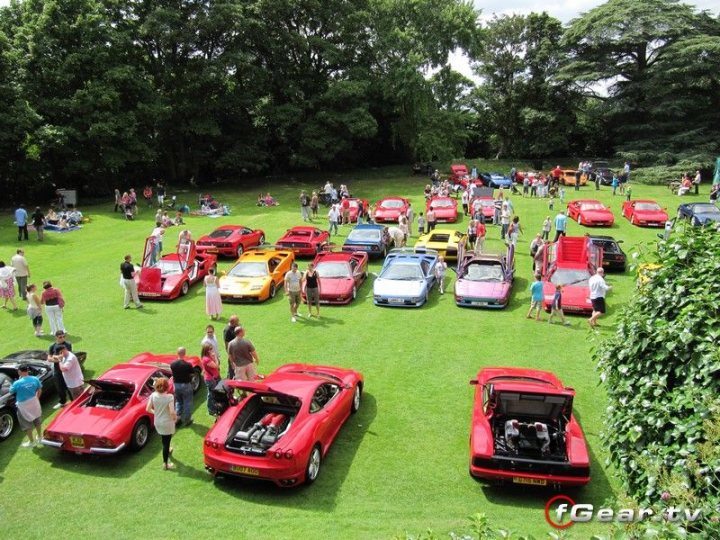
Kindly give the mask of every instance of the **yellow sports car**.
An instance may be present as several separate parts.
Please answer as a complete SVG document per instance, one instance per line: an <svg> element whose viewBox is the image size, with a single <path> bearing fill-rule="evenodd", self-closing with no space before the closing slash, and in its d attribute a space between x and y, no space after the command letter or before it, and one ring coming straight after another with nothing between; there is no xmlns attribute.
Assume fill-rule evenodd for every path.
<svg viewBox="0 0 720 540"><path fill-rule="evenodd" d="M436 228L419 238L414 247L418 251L425 249L431 249L436 251L447 260L457 260L458 246L462 245L463 247L467 247L467 235L452 229L440 229Z"/></svg>
<svg viewBox="0 0 720 540"><path fill-rule="evenodd" d="M269 247L249 249L244 252L229 271L222 274L219 280L219 288L221 297L224 302L262 302L275 296L277 290L283 286L284 276L289 271L294 260L294 255L292 251Z"/></svg>

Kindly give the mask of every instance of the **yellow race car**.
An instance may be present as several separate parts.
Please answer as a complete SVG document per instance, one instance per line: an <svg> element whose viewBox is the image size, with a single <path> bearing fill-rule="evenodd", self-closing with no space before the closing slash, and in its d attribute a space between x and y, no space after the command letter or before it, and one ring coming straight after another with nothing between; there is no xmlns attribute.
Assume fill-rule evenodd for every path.
<svg viewBox="0 0 720 540"><path fill-rule="evenodd" d="M283 250L272 247L262 247L246 250L240 257L229 271L223 272L219 280L219 290L223 302L261 302L274 297L278 289L282 287L285 275L289 271L294 260L294 253L289 250Z"/></svg>
<svg viewBox="0 0 720 540"><path fill-rule="evenodd" d="M419 238L414 247L417 252L425 249L429 249L437 251L439 255L444 257L447 260L456 260L459 246L467 247L467 235L452 229L442 229L436 228Z"/></svg>

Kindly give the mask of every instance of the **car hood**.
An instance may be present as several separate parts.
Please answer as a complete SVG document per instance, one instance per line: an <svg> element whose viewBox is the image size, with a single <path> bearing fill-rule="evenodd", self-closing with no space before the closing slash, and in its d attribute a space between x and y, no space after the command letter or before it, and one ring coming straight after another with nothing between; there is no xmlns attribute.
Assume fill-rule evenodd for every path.
<svg viewBox="0 0 720 540"><path fill-rule="evenodd" d="M249 291L254 287L263 287L270 280L270 276L254 277L244 277L224 276L219 279L219 288L220 292L241 293L245 291Z"/></svg>
<svg viewBox="0 0 720 540"><path fill-rule="evenodd" d="M457 214L457 209L452 207L443 207L437 208L437 207L433 209L436 215L436 217L439 217L452 216Z"/></svg>
<svg viewBox="0 0 720 540"><path fill-rule="evenodd" d="M379 239L375 240L357 240L347 238L343 245L362 246L372 246L379 245L383 242Z"/></svg>
<svg viewBox="0 0 720 540"><path fill-rule="evenodd" d="M374 294L382 296L418 296L424 291L425 285L425 281L421 280L405 281L400 281L378 278L374 281L373 288Z"/></svg>
<svg viewBox="0 0 720 540"><path fill-rule="evenodd" d="M343 294L347 294L351 291L355 281L351 278L321 278L319 279L321 291L323 296L334 296Z"/></svg>
<svg viewBox="0 0 720 540"><path fill-rule="evenodd" d="M641 220L656 221L667 221L668 217L667 213L663 211L643 210L635 210L634 213L637 218Z"/></svg>
<svg viewBox="0 0 720 540"><path fill-rule="evenodd" d="M487 282L459 279L456 283L455 291L458 296L464 296L490 298L505 298L509 291L511 285L507 282Z"/></svg>
<svg viewBox="0 0 720 540"><path fill-rule="evenodd" d="M569 285L562 288L562 302L563 306L589 307L591 304L589 297L589 287L585 286L579 286ZM554 285L545 283L544 294L547 302L551 302L555 291Z"/></svg>
<svg viewBox="0 0 720 540"><path fill-rule="evenodd" d="M613 217L612 212L608 210L581 210L580 215L587 219L594 220L605 220Z"/></svg>
<svg viewBox="0 0 720 540"><path fill-rule="evenodd" d="M400 213L404 211L404 209L402 208L384 208L378 207L376 210L375 214L378 215L386 216L390 215L395 216L399 216Z"/></svg>
<svg viewBox="0 0 720 540"><path fill-rule="evenodd" d="M98 407L73 406L63 411L50 423L49 430L64 433L98 436L105 436L113 429L115 421L124 411Z"/></svg>

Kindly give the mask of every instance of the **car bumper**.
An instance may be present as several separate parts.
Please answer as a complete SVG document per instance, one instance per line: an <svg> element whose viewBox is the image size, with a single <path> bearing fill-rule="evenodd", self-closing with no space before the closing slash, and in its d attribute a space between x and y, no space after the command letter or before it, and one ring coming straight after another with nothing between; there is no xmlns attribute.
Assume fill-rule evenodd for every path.
<svg viewBox="0 0 720 540"><path fill-rule="evenodd" d="M591 476L571 476L536 474L532 474L523 472L507 471L478 467L471 464L470 469L470 474L474 477L489 481L506 481L521 485L533 485L541 487L546 486L560 485L569 486L583 486L589 483Z"/></svg>
<svg viewBox="0 0 720 540"><path fill-rule="evenodd" d="M298 466L295 459L287 460L273 460L273 458L248 460L236 455L210 455L206 453L204 457L205 469L214 476L221 475L227 475L258 480L270 481L281 487L291 487L301 484L304 480L304 468Z"/></svg>
<svg viewBox="0 0 720 540"><path fill-rule="evenodd" d="M149 300L171 300L179 296L179 292L168 293L164 293L144 292L138 291L138 297Z"/></svg>
<svg viewBox="0 0 720 540"><path fill-rule="evenodd" d="M227 257L231 257L233 258L237 256L237 250L232 247L225 247L203 246L196 246L196 251L201 254L211 254L219 256Z"/></svg>
<svg viewBox="0 0 720 540"><path fill-rule="evenodd" d="M65 442L53 441L44 438L41 439L41 443L46 446L55 448L69 452L91 454L105 454L109 455L116 454L125 448L126 444L122 443L116 447L111 448L99 447L76 447L69 445Z"/></svg>
<svg viewBox="0 0 720 540"><path fill-rule="evenodd" d="M602 265L604 269L613 272L624 272L626 268L626 261L603 261Z"/></svg>
<svg viewBox="0 0 720 540"><path fill-rule="evenodd" d="M379 257L383 255L383 248L378 245L342 245L342 251L347 252L363 252L368 253L368 257Z"/></svg>
<svg viewBox="0 0 720 540"><path fill-rule="evenodd" d="M221 293L221 301L224 303L259 303L267 300L267 297L259 293L257 294L225 294Z"/></svg>
<svg viewBox="0 0 720 540"><path fill-rule="evenodd" d="M502 309L506 307L508 303L508 299L496 298L491 298L461 297L456 296L455 299L456 305L460 307L485 308L490 309Z"/></svg>
<svg viewBox="0 0 720 540"><path fill-rule="evenodd" d="M592 305L588 303L589 304L584 305L564 304L562 306L563 313L566 315L587 315L592 313ZM543 307L546 312L551 312L551 302L543 301Z"/></svg>

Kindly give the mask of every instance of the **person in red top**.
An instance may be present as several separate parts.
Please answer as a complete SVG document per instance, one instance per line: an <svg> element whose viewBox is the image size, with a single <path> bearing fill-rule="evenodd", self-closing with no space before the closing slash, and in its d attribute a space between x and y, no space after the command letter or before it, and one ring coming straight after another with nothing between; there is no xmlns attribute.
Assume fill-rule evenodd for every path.
<svg viewBox="0 0 720 540"><path fill-rule="evenodd" d="M144 188L143 192L143 196L145 199L148 207L152 207L153 205L152 198L153 200L153 191L151 186L147 185Z"/></svg>
<svg viewBox="0 0 720 540"><path fill-rule="evenodd" d="M208 415L212 416L216 414L216 409L212 391L221 379L218 361L214 346L208 342L203 345L201 352L201 363L203 371L204 380L208 390L207 403Z"/></svg>
<svg viewBox="0 0 720 540"><path fill-rule="evenodd" d="M342 224L350 224L350 203L348 197L343 197L341 204L341 208Z"/></svg>
<svg viewBox="0 0 720 540"><path fill-rule="evenodd" d="M44 281L43 286L44 291L41 296L41 304L45 306L46 313L50 326L52 335L55 335L58 330L66 333L63 320L63 311L65 303L60 290L53 287L50 281Z"/></svg>
<svg viewBox="0 0 720 540"><path fill-rule="evenodd" d="M559 164L552 171L552 175L553 185L555 185L559 184L560 179L562 175L562 171Z"/></svg>
<svg viewBox="0 0 720 540"><path fill-rule="evenodd" d="M480 254L483 250L486 233L486 227L483 219L477 221L476 228L476 239L474 247L476 254Z"/></svg>

